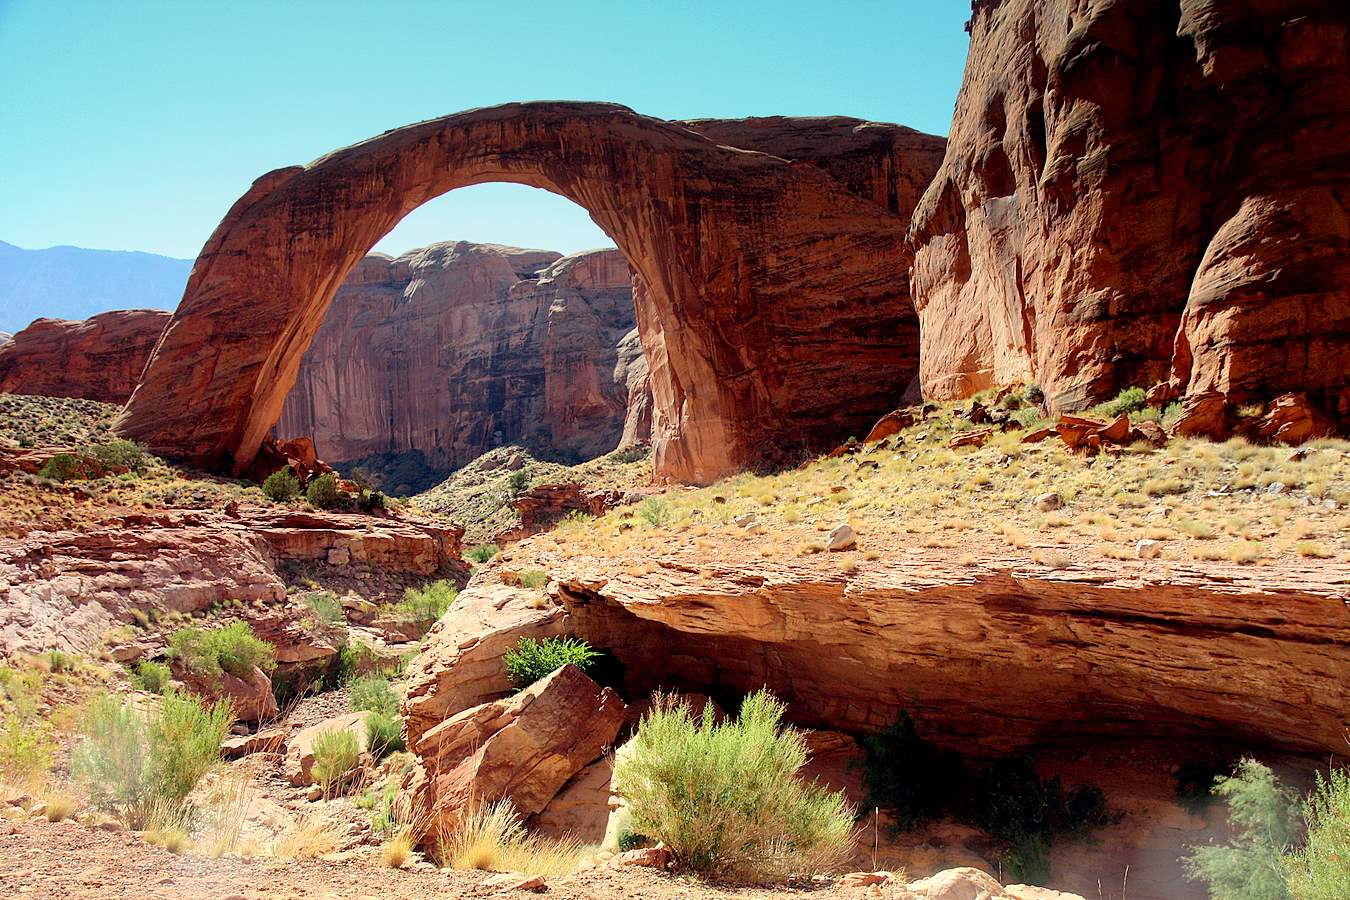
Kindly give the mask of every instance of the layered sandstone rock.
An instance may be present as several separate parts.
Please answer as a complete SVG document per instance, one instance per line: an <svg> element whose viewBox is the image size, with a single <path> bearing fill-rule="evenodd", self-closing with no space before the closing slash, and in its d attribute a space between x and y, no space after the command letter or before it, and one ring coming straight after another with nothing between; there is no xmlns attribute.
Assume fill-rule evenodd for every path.
<svg viewBox="0 0 1350 900"><path fill-rule="evenodd" d="M928 180L943 140L884 125L828 119L818 141L800 141L794 120L769 121L746 129L767 152L730 147L685 124L661 121L609 104L548 102L475 110L395 130L313 162L264 174L233 207L199 256L182 302L117 428L163 453L210 466L245 469L276 419L341 279L409 210L456 187L492 180L523 183L557 192L586 208L617 244L641 282L634 292L640 336L652 375L654 465L666 476L704 482L744 466L832 446L844 434L861 432L898 398L916 373L918 334L904 279L908 187ZM815 145L836 141L843 151L821 153ZM848 161L851 153L883 158Z"/></svg>
<svg viewBox="0 0 1350 900"><path fill-rule="evenodd" d="M1085 6L1071 0L976 0L970 24L971 49L943 164L915 212L909 240L915 252L911 289L922 327L922 385L925 397L954 398L993 385L1033 379L1044 387L1052 408L1074 410L1126 387L1170 378L1172 396L1215 393L1231 402L1265 401L1287 391L1304 391L1325 412L1350 424L1350 115L1349 8L1339 0L1262 4L1112 0Z"/></svg>
<svg viewBox="0 0 1350 900"><path fill-rule="evenodd" d="M471 804L486 804L509 798L516 812L526 817L543 811L562 787L585 766L597 759L612 743L625 717L625 705L613 691L599 686L574 665L567 665L511 696L465 710L426 730L407 730L409 747L419 759L406 784L415 805L430 818L426 840L433 844L438 836L448 833Z"/></svg>
<svg viewBox="0 0 1350 900"><path fill-rule="evenodd" d="M646 380L633 375L634 317L631 276L622 255L616 250L589 251L562 258L558 253L451 241L410 252L395 259L376 254L361 260L340 288L304 358L275 430L281 437L312 436L321 459L337 464L408 450L422 451L429 468L446 472L499 445L522 442L585 459L614 449L622 437L633 444L648 438L637 425L625 434L629 403L648 405Z"/></svg>
<svg viewBox="0 0 1350 900"><path fill-rule="evenodd" d="M358 565L393 578L417 583L434 577L461 579L467 567L459 557L461 529L439 523L341 514L246 509L233 516L202 512L126 516L83 532L33 532L21 539L0 541L0 655L56 649L86 653L97 649L106 631L134 620L134 610L144 614L195 613L227 600L283 604L287 592L275 569L285 559L329 566L334 572ZM286 619L292 611L254 614L254 627L277 646L280 663L311 663L333 656L336 645Z"/></svg>
<svg viewBox="0 0 1350 900"><path fill-rule="evenodd" d="M117 404L126 403L171 315L163 310L138 309L103 313L84 320L38 319L0 346L0 392L83 398Z"/></svg>

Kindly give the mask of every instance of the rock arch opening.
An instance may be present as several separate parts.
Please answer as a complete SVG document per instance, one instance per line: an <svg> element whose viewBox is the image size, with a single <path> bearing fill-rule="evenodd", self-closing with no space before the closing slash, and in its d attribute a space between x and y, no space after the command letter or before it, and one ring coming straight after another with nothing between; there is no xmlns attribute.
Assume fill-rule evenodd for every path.
<svg viewBox="0 0 1350 900"><path fill-rule="evenodd" d="M910 212L940 159L944 141L906 128L839 119L666 122L608 103L530 103L475 110L400 128L314 161L265 174L236 202L199 255L184 296L117 425L121 433L145 442L158 452L210 468L244 470L279 416L302 361L341 282L366 253L412 209L454 189L487 182L520 183L557 193L581 205L614 241L634 270L637 323L652 379L654 460L659 474L687 482L706 482L737 469L824 447L864 427L896 402L917 373L918 326L908 295L904 234Z"/></svg>

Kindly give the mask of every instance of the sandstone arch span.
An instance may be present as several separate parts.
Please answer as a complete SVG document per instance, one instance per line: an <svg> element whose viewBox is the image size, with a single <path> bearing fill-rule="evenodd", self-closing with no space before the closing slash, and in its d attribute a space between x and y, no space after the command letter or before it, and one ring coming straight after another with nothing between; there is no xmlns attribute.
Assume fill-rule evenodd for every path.
<svg viewBox="0 0 1350 900"><path fill-rule="evenodd" d="M904 237L912 207L940 162L944 141L906 128L839 119L670 122L646 117L610 103L542 102L478 109L400 128L300 166L266 173L237 201L199 254L184 296L116 427L164 454L210 468L242 470L252 461L296 377L299 362L343 277L408 211L452 189L489 181L521 183L555 192L580 204L615 241L635 272L637 317L654 384L653 432L658 473L700 483L800 448L817 449L861 429L895 403L917 372L918 324L908 297ZM720 143L740 134L750 149Z"/></svg>

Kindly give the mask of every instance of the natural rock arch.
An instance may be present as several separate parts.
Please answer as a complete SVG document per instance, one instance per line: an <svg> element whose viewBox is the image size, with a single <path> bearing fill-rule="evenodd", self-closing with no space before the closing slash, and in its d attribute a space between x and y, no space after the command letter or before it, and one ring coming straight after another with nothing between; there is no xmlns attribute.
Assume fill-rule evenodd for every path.
<svg viewBox="0 0 1350 900"><path fill-rule="evenodd" d="M635 301L643 346L652 368L653 432L658 473L699 483L797 449L817 449L863 427L897 400L917 372L918 326L908 295L903 243L910 212L940 160L944 140L903 128L842 119L665 122L612 104L547 102L478 109L400 128L300 166L278 169L263 176L235 203L199 255L181 303L117 424L118 431L168 455L211 468L246 469L278 416L303 354L345 274L412 209L455 188L496 180L548 189L576 202L612 237L635 271ZM716 143L738 133L753 150Z"/></svg>

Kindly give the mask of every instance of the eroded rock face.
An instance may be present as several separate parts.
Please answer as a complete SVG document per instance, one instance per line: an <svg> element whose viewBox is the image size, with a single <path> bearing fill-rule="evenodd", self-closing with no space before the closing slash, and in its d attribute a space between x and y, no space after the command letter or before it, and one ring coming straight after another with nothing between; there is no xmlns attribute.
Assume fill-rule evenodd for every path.
<svg viewBox="0 0 1350 900"><path fill-rule="evenodd" d="M530 443L586 459L614 449L621 437L633 444L648 438L637 426L625 435L629 403L649 403L645 379L631 377L635 325L630 271L618 250L598 250L562 257L558 253L451 241L411 252L394 259L375 254L360 261L340 288L305 356L274 432L283 437L312 435L320 458L337 465L392 451L421 450L432 469L451 470L504 443Z"/></svg>
<svg viewBox="0 0 1350 900"><path fill-rule="evenodd" d="M557 192L588 209L642 280L635 292L638 326L652 376L654 464L663 475L701 483L761 460L831 445L845 433L861 431L894 403L915 374L918 334L904 279L903 235L909 213L899 184L926 182L942 140L890 126L831 119L822 141L846 134L850 151L885 153L885 161L846 164L847 153L805 156L801 161L728 147L683 125L644 117L616 105L587 103L533 103L474 110L392 131L311 163L265 174L232 208L197 260L185 297L117 427L162 453L217 467L245 469L274 422L342 277L411 209L451 189L485 181L519 182ZM792 153L789 140L762 136L797 130L790 120L755 128L758 145ZM903 140L857 143L859 127L873 134L904 131Z"/></svg>
<svg viewBox="0 0 1350 900"><path fill-rule="evenodd" d="M163 310L138 309L103 313L84 320L38 319L0 346L0 392L83 398L117 404L126 403L171 315Z"/></svg>
<svg viewBox="0 0 1350 900"><path fill-rule="evenodd" d="M405 785L413 797L413 803L430 817L426 839L433 846L438 836L449 832L471 803L489 803L508 798L518 813L526 817L543 811L565 783L610 747L625 717L625 703L611 690L598 685L574 665L566 665L514 695L467 709L426 730L408 728L408 746L419 758Z"/></svg>
<svg viewBox="0 0 1350 900"><path fill-rule="evenodd" d="M1350 125L1349 7L1337 0L1266 4L1116 0L1085 5L1071 0L976 0L970 25L971 48L943 165L916 210L909 240L914 250L911 291L922 325L922 385L925 397L956 398L995 384L1034 379L1043 386L1053 408L1072 411L1129 385L1170 379L1172 396L1215 393L1231 402L1265 401L1285 392L1304 391L1326 413L1350 424Z"/></svg>

